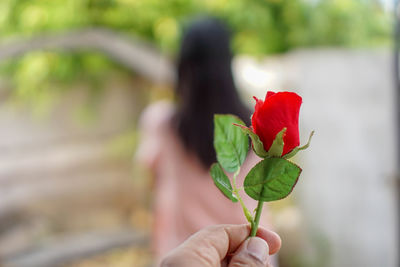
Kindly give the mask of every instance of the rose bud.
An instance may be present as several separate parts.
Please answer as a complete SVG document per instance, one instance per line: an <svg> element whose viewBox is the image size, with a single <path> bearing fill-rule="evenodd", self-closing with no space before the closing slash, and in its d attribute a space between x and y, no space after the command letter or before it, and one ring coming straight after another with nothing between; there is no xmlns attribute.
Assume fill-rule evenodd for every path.
<svg viewBox="0 0 400 267"><path fill-rule="evenodd" d="M253 130L259 137L263 144L265 151L269 151L270 148L277 134L286 127L286 131L283 137L284 145L282 155L283 156L291 151L300 145L299 134L299 128L298 124L300 107L302 103L302 98L294 92L280 92L276 93L268 91L264 101L260 100L255 97L253 98L256 100L255 111L252 117L252 126Z"/></svg>

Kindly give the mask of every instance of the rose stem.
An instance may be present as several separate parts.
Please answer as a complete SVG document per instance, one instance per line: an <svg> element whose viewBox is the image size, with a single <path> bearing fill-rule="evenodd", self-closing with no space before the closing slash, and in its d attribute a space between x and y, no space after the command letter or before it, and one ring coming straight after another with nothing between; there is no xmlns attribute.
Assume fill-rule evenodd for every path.
<svg viewBox="0 0 400 267"><path fill-rule="evenodd" d="M259 200L256 210L255 221L254 219L254 224L251 225L251 232L250 237L255 237L258 229L259 221L260 219L264 201Z"/></svg>
<svg viewBox="0 0 400 267"><path fill-rule="evenodd" d="M252 228L254 224L254 221L252 217L250 212L245 205L239 193L239 190L236 185L236 178L237 176L240 172L240 166L237 171L234 173L232 181L233 183L233 192L239 201L241 205L246 218L251 224Z"/></svg>

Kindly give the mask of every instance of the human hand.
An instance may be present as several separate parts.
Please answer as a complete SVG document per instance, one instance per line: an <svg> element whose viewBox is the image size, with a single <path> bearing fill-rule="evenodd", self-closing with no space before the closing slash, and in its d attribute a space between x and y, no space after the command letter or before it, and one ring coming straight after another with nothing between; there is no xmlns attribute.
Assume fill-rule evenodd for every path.
<svg viewBox="0 0 400 267"><path fill-rule="evenodd" d="M257 233L257 237L248 238L250 233L250 229L249 225L216 225L204 229L196 233L175 249L168 254L161 263L161 267L182 267L186 266L197 267L226 267L244 266L255 267L272 267L269 263L269 255L276 253L280 248L281 244L281 240L279 236L273 232L260 227Z"/></svg>

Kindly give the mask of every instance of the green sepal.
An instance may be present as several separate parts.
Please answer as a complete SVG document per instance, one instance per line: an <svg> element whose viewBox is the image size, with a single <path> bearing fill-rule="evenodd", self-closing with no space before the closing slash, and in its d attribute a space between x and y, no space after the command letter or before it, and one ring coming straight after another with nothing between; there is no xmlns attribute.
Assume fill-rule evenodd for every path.
<svg viewBox="0 0 400 267"><path fill-rule="evenodd" d="M253 199L266 202L282 199L288 196L291 192L296 184L302 170L299 166L285 159L276 157L266 158L253 167L247 175L244 181L244 190Z"/></svg>
<svg viewBox="0 0 400 267"><path fill-rule="evenodd" d="M270 157L281 157L283 151L284 145L283 136L285 135L287 128L283 128L280 132L277 133L273 142L270 147L269 152L265 151L264 146L258 135L251 129L250 128L243 125L238 124L234 124L234 125L239 127L244 133L248 134L252 141L252 144L253 150L258 156L263 158Z"/></svg>
<svg viewBox="0 0 400 267"><path fill-rule="evenodd" d="M244 133L248 134L252 142L252 146L254 153L260 157L264 158L268 156L268 154L265 150L263 144L260 139L258 135L253 132L252 129L249 128L243 125L237 124L233 124L236 126L240 127L240 128Z"/></svg>
<svg viewBox="0 0 400 267"><path fill-rule="evenodd" d="M242 120L235 116L231 115L227 115L215 114L214 117L214 146L216 153L218 161L225 170L229 172L236 172L243 163L246 158L249 149L248 136L239 129L232 124L244 124Z"/></svg>
<svg viewBox="0 0 400 267"><path fill-rule="evenodd" d="M229 179L222 169L219 163L213 163L210 169L210 173L215 184L220 191L229 199L233 202L237 202L238 200L236 196L234 195L233 190L231 183ZM245 213L246 217L248 216Z"/></svg>
<svg viewBox="0 0 400 267"><path fill-rule="evenodd" d="M282 155L283 150L284 146L283 136L285 135L287 129L285 126L280 132L276 134L275 138L268 152L268 155L271 157L281 157Z"/></svg>
<svg viewBox="0 0 400 267"><path fill-rule="evenodd" d="M312 131L309 136L309 138L307 144L303 146L294 148L291 152L283 156L284 159L288 159L294 157L299 151L307 149L309 147L313 134L314 136L314 131Z"/></svg>

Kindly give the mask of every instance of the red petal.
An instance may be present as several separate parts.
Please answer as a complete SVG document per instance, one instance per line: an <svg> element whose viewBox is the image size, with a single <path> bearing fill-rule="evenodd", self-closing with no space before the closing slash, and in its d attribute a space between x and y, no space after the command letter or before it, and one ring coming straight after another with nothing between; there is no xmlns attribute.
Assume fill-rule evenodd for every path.
<svg viewBox="0 0 400 267"><path fill-rule="evenodd" d="M267 91L267 93L265 99L265 100L271 96L276 94L276 93L271 91Z"/></svg>
<svg viewBox="0 0 400 267"><path fill-rule="evenodd" d="M302 101L302 98L295 93L291 92L277 92L279 93L268 92L265 100L261 106L256 102L256 110L252 118L252 124L254 131L260 138L264 145L265 150L268 151L277 133L285 127L287 128L286 134L283 139L285 144L282 155L285 155L300 144L299 139L299 133L298 124L299 112Z"/></svg>
<svg viewBox="0 0 400 267"><path fill-rule="evenodd" d="M254 96L252 97L256 100L255 111L256 111L263 105L264 101L261 100Z"/></svg>

